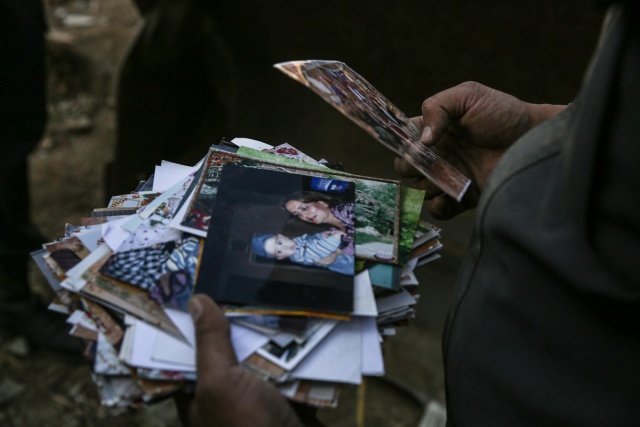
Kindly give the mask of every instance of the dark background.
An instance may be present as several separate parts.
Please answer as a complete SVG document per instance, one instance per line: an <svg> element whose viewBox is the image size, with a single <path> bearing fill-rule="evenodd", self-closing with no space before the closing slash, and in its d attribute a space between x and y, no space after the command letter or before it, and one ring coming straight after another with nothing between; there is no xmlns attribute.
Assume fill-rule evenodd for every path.
<svg viewBox="0 0 640 427"><path fill-rule="evenodd" d="M215 9L219 32L230 53L231 82L236 93L228 131L274 144L286 141L316 157L331 156L345 163L347 170L357 173L395 177L389 166L392 155L362 131L305 88L271 67L274 63L299 59L332 59L344 62L364 77L409 116L419 115L421 102L432 94L468 80L477 81L530 102L569 103L575 96L599 30L600 16L588 1L507 1L489 0L474 2L456 0L443 2L402 0L393 2L367 1L335 2L303 2L285 1L223 2Z"/></svg>
<svg viewBox="0 0 640 427"><path fill-rule="evenodd" d="M113 173L126 181L113 186L122 192L131 185L133 170L143 174L153 165L148 148L184 163L196 163L210 142L222 137L249 137L275 145L287 142L314 157L343 162L348 172L394 179L391 153L309 90L272 67L274 63L304 59L340 60L354 69L410 117L419 115L421 102L430 95L468 80L475 80L530 102L569 103L575 96L599 30L601 14L587 1L446 1L350 1L296 2L288 0L211 3L205 0L165 0L145 14L147 25L124 61L120 74L118 93L119 119L117 157Z"/></svg>

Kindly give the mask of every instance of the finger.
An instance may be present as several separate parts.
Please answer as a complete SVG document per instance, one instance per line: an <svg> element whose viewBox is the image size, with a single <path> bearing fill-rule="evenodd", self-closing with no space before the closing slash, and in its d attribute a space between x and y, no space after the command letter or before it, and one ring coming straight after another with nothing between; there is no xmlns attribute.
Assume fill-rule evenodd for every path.
<svg viewBox="0 0 640 427"><path fill-rule="evenodd" d="M423 116L414 117L410 118L410 121L420 129L421 133L420 141L427 145L433 145L438 141L433 139L433 125L425 122L424 123ZM424 107L425 109L424 102L430 101L430 98L423 102L422 110L424 115Z"/></svg>
<svg viewBox="0 0 640 427"><path fill-rule="evenodd" d="M196 364L199 378L216 378L226 373L230 367L238 364L234 350L231 343L229 324L221 309L211 298L202 294L197 294L190 299L188 307L194 321L196 342Z"/></svg>
<svg viewBox="0 0 640 427"><path fill-rule="evenodd" d="M458 202L449 196L447 195L439 195L432 199L429 204L429 212L434 219L441 220L449 220L467 210L468 208L464 203Z"/></svg>
<svg viewBox="0 0 640 427"><path fill-rule="evenodd" d="M416 177L421 176L420 172L402 157L396 157L394 160L394 169L397 174L404 177Z"/></svg>
<svg viewBox="0 0 640 427"><path fill-rule="evenodd" d="M427 145L432 145L438 142L447 131L452 121L460 119L469 109L473 103L472 98L485 87L477 83L471 82L467 82L439 93L425 100L422 105L422 115L423 131L421 141Z"/></svg>
<svg viewBox="0 0 640 427"><path fill-rule="evenodd" d="M421 190L425 192L423 199L430 200L437 196L444 194L443 190L424 176L421 175L411 183L406 183L404 184L416 189Z"/></svg>
<svg viewBox="0 0 640 427"><path fill-rule="evenodd" d="M420 172L403 159L396 158L394 167L398 174L406 178L416 178L412 183L405 184L413 188L425 191L424 198L428 200L444 193L443 190L427 178Z"/></svg>
<svg viewBox="0 0 640 427"><path fill-rule="evenodd" d="M422 116L415 116L417 117L412 117L409 119L418 129L422 129L423 125L423 120Z"/></svg>
<svg viewBox="0 0 640 427"><path fill-rule="evenodd" d="M439 141L449 128L450 118L448 111L445 108L440 102L440 99L437 94L436 96L426 99L422 105L422 122L423 124L421 137L420 141L424 144L430 146L435 144Z"/></svg>

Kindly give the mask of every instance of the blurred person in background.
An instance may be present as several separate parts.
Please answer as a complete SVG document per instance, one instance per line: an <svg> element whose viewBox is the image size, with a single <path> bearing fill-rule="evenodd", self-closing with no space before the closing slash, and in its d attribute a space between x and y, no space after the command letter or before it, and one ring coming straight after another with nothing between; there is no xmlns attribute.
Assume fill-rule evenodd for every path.
<svg viewBox="0 0 640 427"><path fill-rule="evenodd" d="M232 56L216 29L213 2L206 0L134 0L133 2L144 19L144 23L122 63L117 86L117 121L115 159L106 166L105 193L108 197L133 191L140 181L146 180L156 165L165 160L187 165L195 165L212 144L217 144L223 134L222 129L228 128L229 112L235 100L233 95L235 88Z"/></svg>
<svg viewBox="0 0 640 427"><path fill-rule="evenodd" d="M0 169L2 176L0 183L0 328L5 336L10 339L24 335L31 344L42 345L58 350L80 352L82 348L79 340L69 337L62 319L51 320L52 316L40 300L30 289L28 277L29 252L39 248L46 241L31 222L28 162L28 156L42 138L47 121L45 51L46 24L42 0L0 0ZM0 401L4 398L0 389Z"/></svg>

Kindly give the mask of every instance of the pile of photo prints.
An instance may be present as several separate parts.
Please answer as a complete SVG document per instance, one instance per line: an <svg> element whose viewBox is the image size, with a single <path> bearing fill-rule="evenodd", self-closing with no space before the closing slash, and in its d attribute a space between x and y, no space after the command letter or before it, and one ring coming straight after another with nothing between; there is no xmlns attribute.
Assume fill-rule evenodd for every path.
<svg viewBox="0 0 640 427"><path fill-rule="evenodd" d="M314 160L287 143L275 147L252 139L237 138L214 144L195 167L164 161L130 194L113 196L107 207L97 208L77 224L66 224L63 237L31 254L57 296L49 308L67 314L70 334L86 341L85 355L92 363L92 375L104 406L127 406L150 402L192 387L196 379L194 328L186 308L192 293L203 293L212 297L224 310L231 323L231 336L235 352L242 366L277 386L281 393L291 400L317 407L336 407L340 384L360 384L363 376L384 375L382 341L411 319L419 293L414 269L439 257L439 229L419 218L425 192L402 186L400 182L348 174L334 164ZM360 103L373 120L388 122L388 114L406 121L399 111L391 114L387 103L384 114ZM464 184L448 192L459 199L466 188ZM389 128L396 134L408 125L399 126ZM356 88L364 84L356 74Z"/></svg>

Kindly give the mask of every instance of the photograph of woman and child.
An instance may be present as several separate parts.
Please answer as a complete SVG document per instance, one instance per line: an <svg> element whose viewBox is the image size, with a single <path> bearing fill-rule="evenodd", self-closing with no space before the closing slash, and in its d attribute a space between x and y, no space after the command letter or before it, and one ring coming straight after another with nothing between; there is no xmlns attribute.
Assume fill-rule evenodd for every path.
<svg viewBox="0 0 640 427"><path fill-rule="evenodd" d="M339 198L314 191L307 191L289 195L285 198L282 205L283 209L294 218L313 224L328 224L331 228L311 234L307 233L293 237L286 236L279 233L267 233L255 235L252 240L252 249L255 254L268 259L285 260L308 266L319 266L344 275L354 275L354 216L355 204L351 202L344 202Z"/></svg>
<svg viewBox="0 0 640 427"><path fill-rule="evenodd" d="M201 292L210 292L217 300L237 304L281 304L284 299L286 306L343 310L352 308L355 255L355 185L349 182L255 168L226 165L222 173L211 221L204 247L197 288Z"/></svg>

